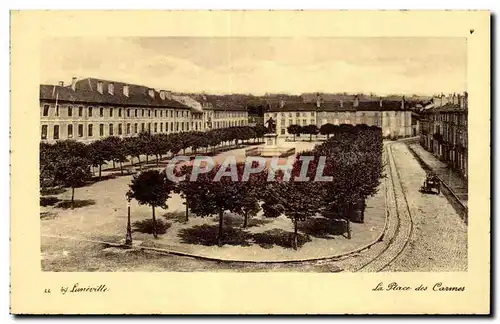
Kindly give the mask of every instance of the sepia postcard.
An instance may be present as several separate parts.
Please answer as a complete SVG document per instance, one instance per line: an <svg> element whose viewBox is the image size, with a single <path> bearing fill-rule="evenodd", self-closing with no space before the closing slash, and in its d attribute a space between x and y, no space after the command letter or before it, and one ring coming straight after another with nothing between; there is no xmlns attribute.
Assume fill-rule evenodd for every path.
<svg viewBox="0 0 500 324"><path fill-rule="evenodd" d="M490 314L490 12L483 11L11 11L11 314Z"/></svg>

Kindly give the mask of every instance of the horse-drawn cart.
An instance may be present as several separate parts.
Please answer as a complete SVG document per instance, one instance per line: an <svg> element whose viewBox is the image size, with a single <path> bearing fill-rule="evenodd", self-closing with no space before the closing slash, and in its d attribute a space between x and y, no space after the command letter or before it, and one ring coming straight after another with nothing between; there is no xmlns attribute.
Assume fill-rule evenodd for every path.
<svg viewBox="0 0 500 324"><path fill-rule="evenodd" d="M426 177L422 186L420 190L423 193L434 193L434 190L436 190L438 195L440 194L440 190L441 182L440 180L435 174L429 173Z"/></svg>

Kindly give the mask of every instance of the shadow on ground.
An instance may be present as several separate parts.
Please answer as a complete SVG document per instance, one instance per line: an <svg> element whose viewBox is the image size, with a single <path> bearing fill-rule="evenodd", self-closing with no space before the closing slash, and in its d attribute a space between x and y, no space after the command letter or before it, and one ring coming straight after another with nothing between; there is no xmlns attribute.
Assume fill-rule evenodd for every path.
<svg viewBox="0 0 500 324"><path fill-rule="evenodd" d="M162 215L167 221L171 221L181 223L186 223L186 217L185 212L181 211L177 211L179 212L168 212Z"/></svg>
<svg viewBox="0 0 500 324"><path fill-rule="evenodd" d="M345 223L340 220L331 220L333 219L315 217L308 219L300 224L299 227L301 231L312 236L320 238L332 238L332 239L336 236L342 235L346 232L345 229Z"/></svg>
<svg viewBox="0 0 500 324"><path fill-rule="evenodd" d="M224 225L230 226L241 227L243 226L244 218L238 215L225 215L223 221ZM255 218L249 218L247 224L247 228L261 226L269 223L273 221L274 220L269 219Z"/></svg>
<svg viewBox="0 0 500 324"><path fill-rule="evenodd" d="M149 234L153 234L153 224L152 219L148 219L141 221L137 221L133 223L133 232L137 232ZM165 222L160 219L156 219L156 225L157 233L160 234L165 234L167 230L171 227L171 223Z"/></svg>
<svg viewBox="0 0 500 324"><path fill-rule="evenodd" d="M74 203L74 208L79 208L87 206L94 205L95 204L95 200L76 200L75 198ZM61 200L56 206L56 208L69 209L73 206L72 205L71 200Z"/></svg>
<svg viewBox="0 0 500 324"><path fill-rule="evenodd" d="M180 230L178 235L182 243L210 246L217 245L218 230L218 225L210 225L204 224L202 225L197 225L190 228ZM232 245L249 246L250 242L251 234L248 232L238 228L228 227L223 227L223 244Z"/></svg>
<svg viewBox="0 0 500 324"><path fill-rule="evenodd" d="M285 248L293 248L293 232L285 231L281 229L272 229L267 231L253 234L252 237L255 243L261 247L267 249L271 248L275 245ZM306 243L311 241L311 238L307 235L302 234L298 233L298 242L297 247L302 247Z"/></svg>

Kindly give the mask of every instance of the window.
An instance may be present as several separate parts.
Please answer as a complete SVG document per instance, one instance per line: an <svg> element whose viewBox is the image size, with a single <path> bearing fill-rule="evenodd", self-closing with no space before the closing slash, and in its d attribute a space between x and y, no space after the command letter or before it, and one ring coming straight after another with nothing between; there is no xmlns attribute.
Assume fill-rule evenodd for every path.
<svg viewBox="0 0 500 324"><path fill-rule="evenodd" d="M90 124L88 126L88 136L91 137L93 136L93 126L94 125Z"/></svg>
<svg viewBox="0 0 500 324"><path fill-rule="evenodd" d="M83 137L83 124L79 124L78 127L78 137Z"/></svg>
<svg viewBox="0 0 500 324"><path fill-rule="evenodd" d="M109 117L113 117L113 111L114 109L113 108L109 108Z"/></svg>
<svg viewBox="0 0 500 324"><path fill-rule="evenodd" d="M157 117L157 110L154 110L154 117Z"/></svg>
<svg viewBox="0 0 500 324"><path fill-rule="evenodd" d="M101 137L104 136L104 124L100 124L99 127L99 134Z"/></svg>
<svg viewBox="0 0 500 324"><path fill-rule="evenodd" d="M163 110L160 110L160 117L163 117Z"/></svg>
<svg viewBox="0 0 500 324"><path fill-rule="evenodd" d="M48 127L47 125L42 125L41 132L41 138L42 140L46 140L47 139Z"/></svg>
<svg viewBox="0 0 500 324"><path fill-rule="evenodd" d="M130 123L127 123L126 128L126 134L130 134Z"/></svg>
<svg viewBox="0 0 500 324"><path fill-rule="evenodd" d="M141 132L144 132L145 130L145 124L143 123L141 123Z"/></svg>
<svg viewBox="0 0 500 324"><path fill-rule="evenodd" d="M56 115L58 118L59 114L59 105L56 105L55 117Z"/></svg>
<svg viewBox="0 0 500 324"><path fill-rule="evenodd" d="M313 124L315 124L315 120L313 119L311 119L310 122L311 126Z"/></svg>
<svg viewBox="0 0 500 324"><path fill-rule="evenodd" d="M59 139L59 125L54 125L53 130L53 139Z"/></svg>
<svg viewBox="0 0 500 324"><path fill-rule="evenodd" d="M130 109L127 109L126 112L126 116L129 117L130 117Z"/></svg>
<svg viewBox="0 0 500 324"><path fill-rule="evenodd" d="M160 123L160 131L162 134L163 130L163 123Z"/></svg>
<svg viewBox="0 0 500 324"><path fill-rule="evenodd" d="M151 117L151 111L152 110L148 109L148 117Z"/></svg>
<svg viewBox="0 0 500 324"><path fill-rule="evenodd" d="M142 117L146 116L145 115L145 112L143 108L142 110Z"/></svg>
<svg viewBox="0 0 500 324"><path fill-rule="evenodd" d="M134 117L138 117L138 109L135 109L134 115L136 116Z"/></svg>
<svg viewBox="0 0 500 324"><path fill-rule="evenodd" d="M88 116L91 117L92 117L93 109L93 107L88 107Z"/></svg>
<svg viewBox="0 0 500 324"><path fill-rule="evenodd" d="M81 117L83 116L83 106L79 106L78 111L78 116Z"/></svg>
<svg viewBox="0 0 500 324"><path fill-rule="evenodd" d="M151 123L148 123L148 129L147 127L148 133L151 133Z"/></svg>
<svg viewBox="0 0 500 324"><path fill-rule="evenodd" d="M179 131L179 122L174 123L176 124L176 129L174 130Z"/></svg>
<svg viewBox="0 0 500 324"><path fill-rule="evenodd" d="M43 111L43 116L48 116L49 114L49 107L50 107L47 103L45 106L44 104Z"/></svg>
<svg viewBox="0 0 500 324"><path fill-rule="evenodd" d="M134 125L134 133L138 133L138 125L136 122Z"/></svg>
<svg viewBox="0 0 500 324"><path fill-rule="evenodd" d="M170 117L173 118L173 110L170 110Z"/></svg>
<svg viewBox="0 0 500 324"><path fill-rule="evenodd" d="M284 135L285 133L285 128L281 128L281 135Z"/></svg>
<svg viewBox="0 0 500 324"><path fill-rule="evenodd" d="M72 106L68 106L68 117L72 117Z"/></svg>
<svg viewBox="0 0 500 324"><path fill-rule="evenodd" d="M156 134L157 130L157 124L155 121L154 126L154 131Z"/></svg>
<svg viewBox="0 0 500 324"><path fill-rule="evenodd" d="M122 117L122 110L120 107L118 110L118 117Z"/></svg>
<svg viewBox="0 0 500 324"><path fill-rule="evenodd" d="M73 136L73 125L71 124L70 123L67 127L67 136L68 138L72 138Z"/></svg>
<svg viewBox="0 0 500 324"><path fill-rule="evenodd" d="M122 124L118 124L118 135L122 135Z"/></svg>
<svg viewBox="0 0 500 324"><path fill-rule="evenodd" d="M113 124L109 124L109 135L112 136L114 135L114 129Z"/></svg>
<svg viewBox="0 0 500 324"><path fill-rule="evenodd" d="M298 112L296 112L296 117L300 117L300 113Z"/></svg>
<svg viewBox="0 0 500 324"><path fill-rule="evenodd" d="M184 122L181 122L181 131L184 131Z"/></svg>
<svg viewBox="0 0 500 324"><path fill-rule="evenodd" d="M102 117L104 116L104 109L105 108L101 107L99 109L99 116Z"/></svg>
<svg viewBox="0 0 500 324"><path fill-rule="evenodd" d="M315 115L315 112L312 112L310 113L312 117L313 116Z"/></svg>

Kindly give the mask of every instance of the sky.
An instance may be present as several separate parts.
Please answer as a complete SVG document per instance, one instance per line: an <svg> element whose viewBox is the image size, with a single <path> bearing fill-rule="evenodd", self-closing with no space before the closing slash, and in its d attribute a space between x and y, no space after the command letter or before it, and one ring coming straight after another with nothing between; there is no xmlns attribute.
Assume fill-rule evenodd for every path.
<svg viewBox="0 0 500 324"><path fill-rule="evenodd" d="M266 93L281 93L298 94L306 92L336 92L390 94L428 94L462 92L466 90L466 38L310 38L220 37L165 37L159 38L129 37L125 38L49 38L42 42L40 69L41 83L54 85L63 80L67 85L75 75L78 79L92 77L123 82L179 92L236 93L249 93L259 95Z"/></svg>

